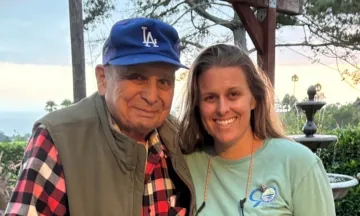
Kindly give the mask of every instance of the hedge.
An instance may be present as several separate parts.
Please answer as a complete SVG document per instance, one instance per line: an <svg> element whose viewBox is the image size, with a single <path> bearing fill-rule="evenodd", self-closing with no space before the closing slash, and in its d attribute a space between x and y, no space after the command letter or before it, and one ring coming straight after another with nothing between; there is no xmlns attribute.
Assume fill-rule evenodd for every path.
<svg viewBox="0 0 360 216"><path fill-rule="evenodd" d="M360 124L359 126L343 129L339 129L329 133L338 136L339 141L338 139L338 143L331 145L326 149L318 151L317 153L322 160L324 164L325 168L328 173L335 173L349 175L355 177L360 171ZM335 201L336 209L336 216L351 216L360 215L360 184L355 187L351 188L348 194L343 199Z"/></svg>
<svg viewBox="0 0 360 216"><path fill-rule="evenodd" d="M10 143L4 142L0 142L0 152L2 152L1 165L1 175L9 177L8 184L12 185L13 187L16 182L17 176L18 170L19 172L19 166L16 170L11 169L11 165L15 165L20 163L22 160L24 153L25 148L26 146L26 142L8 142Z"/></svg>

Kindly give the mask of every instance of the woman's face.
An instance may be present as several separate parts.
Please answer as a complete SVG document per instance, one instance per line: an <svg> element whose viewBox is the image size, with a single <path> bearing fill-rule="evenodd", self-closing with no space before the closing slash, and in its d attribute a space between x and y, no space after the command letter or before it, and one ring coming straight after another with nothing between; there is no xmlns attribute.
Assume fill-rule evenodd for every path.
<svg viewBox="0 0 360 216"><path fill-rule="evenodd" d="M199 75L198 81L200 93L199 98L199 107L202 124L207 131L215 140L215 144L219 144L223 148L228 148L235 144L245 136L252 136L252 132L250 122L251 111L255 108L256 102L248 86L244 72L240 67L213 67Z"/></svg>

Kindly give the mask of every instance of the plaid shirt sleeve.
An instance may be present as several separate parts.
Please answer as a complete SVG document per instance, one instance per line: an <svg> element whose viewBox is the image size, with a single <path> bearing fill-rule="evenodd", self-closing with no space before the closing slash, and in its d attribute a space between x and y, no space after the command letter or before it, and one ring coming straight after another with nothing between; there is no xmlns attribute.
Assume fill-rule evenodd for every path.
<svg viewBox="0 0 360 216"><path fill-rule="evenodd" d="M25 151L23 162L19 174L18 180L4 215L11 216L16 216L20 215L25 216L41 215L45 216L56 215L68 215L66 189L63 168L53 141L48 132L44 127L40 126L35 131L29 142Z"/></svg>

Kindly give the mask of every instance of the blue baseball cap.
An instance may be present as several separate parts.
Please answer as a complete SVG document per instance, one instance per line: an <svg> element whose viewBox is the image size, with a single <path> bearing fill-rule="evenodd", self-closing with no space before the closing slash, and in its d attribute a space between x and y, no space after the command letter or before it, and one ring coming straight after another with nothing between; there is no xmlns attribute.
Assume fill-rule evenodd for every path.
<svg viewBox="0 0 360 216"><path fill-rule="evenodd" d="M172 64L182 68L189 68L180 63L180 40L177 31L171 26L157 19L143 18L135 18L131 19L127 19L119 21L114 24L106 41L103 47L103 65L111 64L110 65L126 66L146 63L161 62Z"/></svg>

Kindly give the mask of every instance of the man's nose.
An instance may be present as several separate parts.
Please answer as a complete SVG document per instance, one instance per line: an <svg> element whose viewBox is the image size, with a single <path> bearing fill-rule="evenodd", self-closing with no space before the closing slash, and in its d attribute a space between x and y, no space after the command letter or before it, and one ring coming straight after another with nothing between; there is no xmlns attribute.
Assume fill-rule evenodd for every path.
<svg viewBox="0 0 360 216"><path fill-rule="evenodd" d="M152 105L156 103L158 99L158 95L157 82L156 80L149 80L147 85L146 85L142 91L141 95L142 99L143 99L150 105Z"/></svg>
<svg viewBox="0 0 360 216"><path fill-rule="evenodd" d="M217 112L219 116L224 116L228 111L229 113L230 108L229 103L225 98L221 97L220 97L218 101L217 108Z"/></svg>

